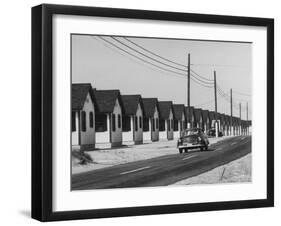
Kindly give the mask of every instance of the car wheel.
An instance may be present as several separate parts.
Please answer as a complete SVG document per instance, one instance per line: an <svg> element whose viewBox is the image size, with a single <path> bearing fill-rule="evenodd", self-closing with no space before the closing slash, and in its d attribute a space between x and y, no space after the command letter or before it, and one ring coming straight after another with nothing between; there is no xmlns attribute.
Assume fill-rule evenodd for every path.
<svg viewBox="0 0 281 226"><path fill-rule="evenodd" d="M182 154L183 150L181 149L179 149L179 153Z"/></svg>
<svg viewBox="0 0 281 226"><path fill-rule="evenodd" d="M205 151L208 151L208 145L205 146Z"/></svg>
<svg viewBox="0 0 281 226"><path fill-rule="evenodd" d="M188 149L187 148L184 150L186 154L187 152L188 154Z"/></svg>

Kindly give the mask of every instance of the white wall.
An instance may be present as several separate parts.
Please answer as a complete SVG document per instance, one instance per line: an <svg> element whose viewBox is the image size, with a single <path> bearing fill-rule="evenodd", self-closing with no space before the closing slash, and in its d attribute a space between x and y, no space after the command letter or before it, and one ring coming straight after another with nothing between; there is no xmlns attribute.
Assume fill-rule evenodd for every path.
<svg viewBox="0 0 281 226"><path fill-rule="evenodd" d="M117 99L114 107L113 114L117 115L116 116L115 124L116 130L114 131L111 130L111 140L112 146L118 146L122 144L122 114L121 107L119 103L118 99ZM118 115L120 115L121 119L121 125L119 129L118 127ZM112 124L112 121L111 122Z"/></svg>
<svg viewBox="0 0 281 226"><path fill-rule="evenodd" d="M81 135L81 145L90 144L95 144L95 110L94 105L89 94L87 94L84 105L83 106L82 111L85 111L86 115L86 131L79 131L79 128L81 129L81 126L79 127L79 122L80 124L81 125L81 116L80 119L80 123L79 121L79 117L78 112L75 112L75 126L76 130L74 131L72 131L72 145L79 145L79 132ZM90 127L90 122L89 115L91 111L93 114L93 128ZM80 113L81 115L81 110Z"/></svg>
<svg viewBox="0 0 281 226"><path fill-rule="evenodd" d="M157 109L157 108L156 106L154 112L154 116L155 124L157 119L158 121L158 129L156 125L155 127L155 131L152 131L151 129L151 137L152 141L158 141L159 139L159 113Z"/></svg>
<svg viewBox="0 0 281 226"><path fill-rule="evenodd" d="M151 141L152 140L151 137L152 129L151 118L148 118L148 127L149 125L148 129L149 127L148 131L143 132L143 140L146 141Z"/></svg>
<svg viewBox="0 0 281 226"><path fill-rule="evenodd" d="M281 25L280 2L275 0L257 1L232 0L226 1L222 0L202 1L204 0L190 1L182 0L164 1L148 0L137 1L125 0L94 0L51 0L45 1L31 0L27 1L16 0L2 2L1 23L2 34L0 38L1 49L0 54L2 60L1 69L3 81L1 84L0 95L2 106L8 106L10 110L0 111L1 119L14 119L12 120L2 120L1 125L2 150L10 150L15 158L11 161L2 161L0 165L1 180L8 186L0 186L1 201L0 205L1 217L1 224L7 226L14 225L31 226L43 224L30 218L31 156L31 99L30 58L31 50L30 34L30 7L44 2L59 4L65 4L127 8L137 8L151 10L179 11L197 13L228 14L232 15L262 17L276 17L276 44L276 62L280 62L281 46ZM236 210L188 213L133 217L113 218L90 220L54 222L50 225L70 226L75 225L82 225L113 226L118 225L127 226L160 225L164 226L188 224L202 226L210 225L223 226L251 225L260 226L271 224L277 225L280 221L281 203L281 164L277 164L281 158L281 143L276 141L275 146L275 172L276 208L267 208ZM281 90L277 88L281 82L281 65L276 63L275 115L281 115ZM275 117L275 140L281 137L281 117ZM15 128L17 128L17 146L10 147L15 143ZM13 84L15 92L11 92L11 86L6 84ZM16 105L10 101L20 98ZM18 109L21 109L20 115Z"/></svg>
<svg viewBox="0 0 281 226"><path fill-rule="evenodd" d="M175 139L176 138L179 138L182 131L180 129L180 125L182 121L182 125L183 125L185 118L183 113L181 119L182 120L178 120L178 131L174 131L173 135ZM184 129L183 127L182 129Z"/></svg>
<svg viewBox="0 0 281 226"><path fill-rule="evenodd" d="M179 119L177 123L178 125L178 131L174 131L174 138L179 138L180 136L180 125L181 121Z"/></svg>
<svg viewBox="0 0 281 226"><path fill-rule="evenodd" d="M78 112L75 112L75 131L72 131L72 145L79 145L79 123L78 125L79 121Z"/></svg>
<svg viewBox="0 0 281 226"><path fill-rule="evenodd" d="M96 142L97 144L101 144L110 143L110 131L109 133L110 127L110 114L106 114L106 118L107 130L103 132L96 132Z"/></svg>
<svg viewBox="0 0 281 226"><path fill-rule="evenodd" d="M134 138L132 137L134 137L133 134L134 127L133 116L129 116L130 118L130 130L128 131L123 131L122 133L124 143L125 142L129 142L133 141Z"/></svg>
<svg viewBox="0 0 281 226"><path fill-rule="evenodd" d="M81 144L95 144L95 110L94 105L89 94L88 93L82 110L83 111L85 111L86 115L86 131L82 131L81 129ZM93 128L90 127L90 123L89 116L90 112L93 112ZM80 124L82 121L81 116L80 118Z"/></svg>
<svg viewBox="0 0 281 226"><path fill-rule="evenodd" d="M167 140L167 128L168 128L167 124L167 120L165 120L165 130L163 131L159 131L159 139L162 140Z"/></svg>
<svg viewBox="0 0 281 226"><path fill-rule="evenodd" d="M145 132L143 132L143 140L150 141L158 141L159 139L159 125L157 129L156 127L156 119L160 120L159 119L159 114L157 108L158 107L155 107L154 112L153 118L155 119L155 131L152 131L152 125L153 121L152 118L149 118L149 131Z"/></svg>
<svg viewBox="0 0 281 226"><path fill-rule="evenodd" d="M138 122L138 127L136 131L134 128L134 140L136 144L139 144L143 142L143 112L141 107L139 103L138 105L136 115ZM142 128L140 128L140 125L139 120L141 116L142 120Z"/></svg>
<svg viewBox="0 0 281 226"><path fill-rule="evenodd" d="M173 115L172 110L170 110L169 119L171 123L172 121L170 128L171 129L167 131L167 139L169 140L173 139L173 132L174 134L173 127ZM167 123L166 125L167 127L165 128L168 128ZM166 123L168 122L167 120Z"/></svg>

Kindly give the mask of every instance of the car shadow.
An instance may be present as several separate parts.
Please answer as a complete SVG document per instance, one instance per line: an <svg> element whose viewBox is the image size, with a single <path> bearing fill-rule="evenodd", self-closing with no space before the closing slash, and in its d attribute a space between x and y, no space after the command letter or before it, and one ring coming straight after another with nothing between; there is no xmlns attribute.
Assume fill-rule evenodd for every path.
<svg viewBox="0 0 281 226"><path fill-rule="evenodd" d="M192 153L204 152L209 152L217 150L214 148L208 148L208 150L207 151L205 150L196 149L190 150L186 153ZM185 153L187 152L183 152Z"/></svg>

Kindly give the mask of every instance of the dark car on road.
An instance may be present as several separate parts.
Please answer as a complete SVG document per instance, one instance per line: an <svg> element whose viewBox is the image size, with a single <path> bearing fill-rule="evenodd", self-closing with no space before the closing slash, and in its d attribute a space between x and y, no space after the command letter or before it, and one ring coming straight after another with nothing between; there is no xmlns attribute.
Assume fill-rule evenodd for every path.
<svg viewBox="0 0 281 226"><path fill-rule="evenodd" d="M179 149L179 153L188 152L189 149L193 149L200 148L201 151L205 150L207 151L208 149L209 141L207 137L204 133L200 128L193 128L191 129L187 129L183 131L177 143L177 148Z"/></svg>

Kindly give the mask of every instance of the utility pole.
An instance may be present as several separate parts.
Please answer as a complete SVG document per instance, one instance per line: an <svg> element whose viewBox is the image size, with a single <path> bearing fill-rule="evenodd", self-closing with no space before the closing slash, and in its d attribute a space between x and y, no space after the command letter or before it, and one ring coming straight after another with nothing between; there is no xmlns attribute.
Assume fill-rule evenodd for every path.
<svg viewBox="0 0 281 226"><path fill-rule="evenodd" d="M239 103L239 116L240 120L239 125L239 134L240 136L242 132L241 121L241 103Z"/></svg>
<svg viewBox="0 0 281 226"><path fill-rule="evenodd" d="M249 135L249 127L248 114L248 101L247 103L247 108L246 106L247 112L247 124L246 135Z"/></svg>
<svg viewBox="0 0 281 226"><path fill-rule="evenodd" d="M232 100L232 89L230 89L230 115L231 113L230 122L230 135L233 136L234 135L233 132L233 117L232 119L233 115L233 111Z"/></svg>
<svg viewBox="0 0 281 226"><path fill-rule="evenodd" d="M188 114L189 114L188 117L187 128L190 128L191 126L190 111L190 53L188 53L188 60L187 75L187 98Z"/></svg>
<svg viewBox="0 0 281 226"><path fill-rule="evenodd" d="M215 103L215 129L216 137L218 137L218 131L219 133L218 129L217 114L217 93L216 78L216 71L214 71L214 87Z"/></svg>

